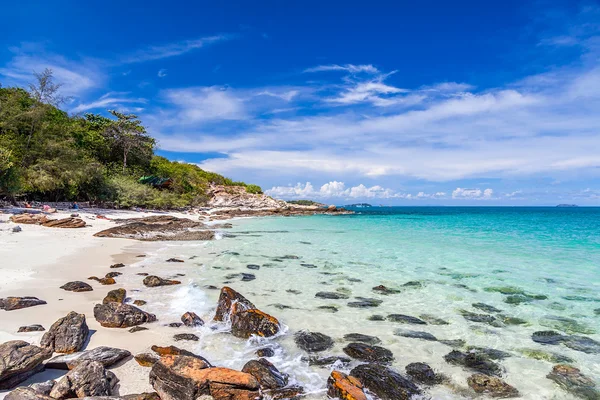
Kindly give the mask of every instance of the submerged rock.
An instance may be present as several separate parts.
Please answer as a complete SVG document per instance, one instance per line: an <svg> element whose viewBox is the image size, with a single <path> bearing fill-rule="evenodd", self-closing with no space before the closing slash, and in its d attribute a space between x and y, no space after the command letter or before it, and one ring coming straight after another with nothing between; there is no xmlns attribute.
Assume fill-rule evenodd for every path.
<svg viewBox="0 0 600 400"><path fill-rule="evenodd" d="M570 363L574 362L572 358L556 353L546 352L541 350L535 349L519 349L518 351L526 357L537 360L545 361L553 363Z"/></svg>
<svg viewBox="0 0 600 400"><path fill-rule="evenodd" d="M143 283L145 286L150 287L155 287L173 285L181 284L181 282L176 280L169 280L161 278L160 277L151 275L144 278Z"/></svg>
<svg viewBox="0 0 600 400"><path fill-rule="evenodd" d="M450 323L445 320L434 316L429 314L422 314L418 317L427 323L433 325L447 325Z"/></svg>
<svg viewBox="0 0 600 400"><path fill-rule="evenodd" d="M575 319L557 316L546 316L540 320L540 325L554 329L559 330L568 334L574 334L578 333L587 334L592 334L596 332L595 330L579 322Z"/></svg>
<svg viewBox="0 0 600 400"><path fill-rule="evenodd" d="M493 326L501 326L502 324L498 321L496 317L491 315L485 314L479 314L467 311L468 310L459 310L459 312L465 319L469 321L489 324Z"/></svg>
<svg viewBox="0 0 600 400"><path fill-rule="evenodd" d="M537 331L532 334L532 340L537 343L553 345L560 344L566 340L566 336L554 331Z"/></svg>
<svg viewBox="0 0 600 400"><path fill-rule="evenodd" d="M203 326L204 322L198 315L193 312L186 312L186 313L182 315L181 319L182 323L186 326L191 327Z"/></svg>
<svg viewBox="0 0 600 400"><path fill-rule="evenodd" d="M511 357L511 354L503 351L491 348L474 346L467 346L466 350L470 353L482 354L493 360L501 360L506 358Z"/></svg>
<svg viewBox="0 0 600 400"><path fill-rule="evenodd" d="M173 339L176 341L183 341L181 340L190 341L198 341L199 339L199 337L197 335L189 333L183 333L181 334L177 334L173 336Z"/></svg>
<svg viewBox="0 0 600 400"><path fill-rule="evenodd" d="M113 391L119 380L112 372L106 370L102 364L96 361L83 361L56 382L50 393L51 398L60 399L80 398L96 396L109 396L113 394Z"/></svg>
<svg viewBox="0 0 600 400"><path fill-rule="evenodd" d="M600 399L600 393L596 388L595 382L580 372L580 370L571 366L560 364L554 366L551 372L547 376L547 378L553 381L564 390L580 398L593 400Z"/></svg>
<svg viewBox="0 0 600 400"><path fill-rule="evenodd" d="M394 359L393 353L388 349L378 346L373 346L363 343L350 343L343 349L344 353L353 358L361 361L378 363L387 364L391 363Z"/></svg>
<svg viewBox="0 0 600 400"><path fill-rule="evenodd" d="M331 305L325 305L323 306L318 306L317 309L322 310L329 311L327 312L335 313L339 311L339 308L335 306Z"/></svg>
<svg viewBox="0 0 600 400"><path fill-rule="evenodd" d="M387 320L394 322L397 322L407 324L412 324L424 325L428 324L424 321L418 318L406 315L400 314L392 314L388 315Z"/></svg>
<svg viewBox="0 0 600 400"><path fill-rule="evenodd" d="M327 350L333 347L334 343L332 338L324 334L317 332L303 331L295 333L294 340L297 346L301 349L308 352L318 352Z"/></svg>
<svg viewBox="0 0 600 400"><path fill-rule="evenodd" d="M368 400L363 390L363 386L359 380L353 376L349 376L342 372L333 370L327 382L327 395L331 398L337 398L341 400Z"/></svg>
<svg viewBox="0 0 600 400"><path fill-rule="evenodd" d="M44 369L43 361L51 357L52 353L49 349L32 345L24 341L16 340L0 344L0 390L5 390L13 388L33 375Z"/></svg>
<svg viewBox="0 0 600 400"><path fill-rule="evenodd" d="M408 364L405 368L407 375L409 376L416 382L427 385L433 385L441 383L445 378L441 375L435 373L435 372L428 364L420 362Z"/></svg>
<svg viewBox="0 0 600 400"><path fill-rule="evenodd" d="M69 282L59 288L66 290L67 291L78 292L82 292L93 291L93 288L88 284L84 282L80 281L72 281L74 282Z"/></svg>
<svg viewBox="0 0 600 400"><path fill-rule="evenodd" d="M258 380L260 387L264 390L281 388L286 386L289 378L287 374L281 373L274 365L264 358L257 360L252 360L246 363L242 369L242 371L253 376Z"/></svg>
<svg viewBox="0 0 600 400"><path fill-rule="evenodd" d="M356 297L357 301L353 302L349 302L347 305L350 307L357 308L365 308L378 307L383 301L378 299L370 298Z"/></svg>
<svg viewBox="0 0 600 400"><path fill-rule="evenodd" d="M436 341L438 340L435 336L430 333L421 331L417 331L400 329L396 329L394 332L394 335L404 337L410 338L419 339L430 341Z"/></svg>
<svg viewBox="0 0 600 400"><path fill-rule="evenodd" d="M260 265L254 264L248 264L246 267L249 269L254 270L258 270L260 269Z"/></svg>
<svg viewBox="0 0 600 400"><path fill-rule="evenodd" d="M449 364L459 365L486 375L491 375L498 376L502 374L502 368L497 364L489 359L489 357L483 354L473 353L465 353L455 350L454 350L443 357Z"/></svg>
<svg viewBox="0 0 600 400"><path fill-rule="evenodd" d="M101 346L94 349L67 355L63 355L52 358L46 364L46 368L70 370L79 364L84 361L97 361L107 368L132 355L130 352L126 350L103 346Z"/></svg>
<svg viewBox="0 0 600 400"><path fill-rule="evenodd" d="M344 340L354 342L360 342L372 345L376 345L380 343L381 343L381 341L378 337L367 335L356 333L350 333L343 336Z"/></svg>
<svg viewBox="0 0 600 400"><path fill-rule="evenodd" d="M473 307L488 313L499 313L503 311L499 309L490 305L483 303L473 303L472 305Z"/></svg>
<svg viewBox="0 0 600 400"><path fill-rule="evenodd" d="M346 294L335 292L319 292L315 294L316 299L317 298L328 299L347 299L350 297Z"/></svg>
<svg viewBox="0 0 600 400"><path fill-rule="evenodd" d="M131 305L111 302L106 304L96 304L94 308L94 317L103 327L114 328L126 328L142 324L148 322L152 322L156 321L156 316L152 314L143 311Z"/></svg>
<svg viewBox="0 0 600 400"><path fill-rule="evenodd" d="M5 298L0 298L0 309L7 311L9 311L41 305L47 304L46 301L39 299L35 297L9 297Z"/></svg>
<svg viewBox="0 0 600 400"><path fill-rule="evenodd" d="M386 320L385 316L379 315L372 315L368 317L368 320L373 321L384 321Z"/></svg>
<svg viewBox="0 0 600 400"><path fill-rule="evenodd" d="M350 371L350 376L357 378L365 388L372 392L382 400L408 400L421 393L420 389L412 382L395 371L380 364L361 364Z"/></svg>
<svg viewBox="0 0 600 400"><path fill-rule="evenodd" d="M18 332L17 330L18 333L27 332L41 331L45 331L45 329L42 325L36 324L32 324L34 325L23 326L19 327Z"/></svg>
<svg viewBox="0 0 600 400"><path fill-rule="evenodd" d="M324 357L314 357L302 358L303 361L307 361L310 366L330 366L336 363L347 364L351 362L351 359L343 356L328 356Z"/></svg>
<svg viewBox="0 0 600 400"><path fill-rule="evenodd" d="M266 347L264 348L259 349L254 353L259 357L272 357L275 355L275 351L271 348L270 347Z"/></svg>
<svg viewBox="0 0 600 400"><path fill-rule="evenodd" d="M574 350L583 352L589 354L596 354L600 353L600 342L590 338L576 335L566 337L568 338L563 342L565 346Z"/></svg>
<svg viewBox="0 0 600 400"><path fill-rule="evenodd" d="M482 374L474 374L467 379L468 384L476 393L489 395L490 397L501 398L507 398L520 396L518 390L513 387L502 380L498 378Z"/></svg>
<svg viewBox="0 0 600 400"><path fill-rule="evenodd" d="M122 303L125 301L126 297L126 290L122 288L112 290L108 292L108 293L103 300L103 304L106 304L112 302L118 303Z"/></svg>
<svg viewBox="0 0 600 400"><path fill-rule="evenodd" d="M40 342L41 346L58 353L73 353L82 349L86 341L89 334L89 329L87 325L85 315L76 313L72 311L64 317L57 320L43 336Z"/></svg>
<svg viewBox="0 0 600 400"><path fill-rule="evenodd" d="M389 288L383 285L379 285L379 286L374 287L371 289L375 292L380 293L386 295L396 294L401 293L401 290L397 289Z"/></svg>

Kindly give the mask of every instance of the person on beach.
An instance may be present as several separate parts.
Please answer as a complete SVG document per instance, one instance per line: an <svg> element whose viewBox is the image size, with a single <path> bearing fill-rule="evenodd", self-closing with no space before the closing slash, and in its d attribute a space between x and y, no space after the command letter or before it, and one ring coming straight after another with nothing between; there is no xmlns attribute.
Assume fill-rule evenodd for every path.
<svg viewBox="0 0 600 400"><path fill-rule="evenodd" d="M77 210L79 209L79 206L77 202L73 202L72 207L72 209Z"/></svg>

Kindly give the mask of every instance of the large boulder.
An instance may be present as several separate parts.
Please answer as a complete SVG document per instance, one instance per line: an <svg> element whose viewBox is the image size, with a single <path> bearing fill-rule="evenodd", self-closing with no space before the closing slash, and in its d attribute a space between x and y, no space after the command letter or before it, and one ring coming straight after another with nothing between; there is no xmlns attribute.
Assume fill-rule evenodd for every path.
<svg viewBox="0 0 600 400"><path fill-rule="evenodd" d="M9 297L0 299L0 309L7 311L9 311L41 305L47 304L46 301L39 299L35 297Z"/></svg>
<svg viewBox="0 0 600 400"><path fill-rule="evenodd" d="M94 308L94 317L103 327L114 328L126 328L142 324L148 322L152 322L156 321L156 316L152 314L143 311L131 305L112 302L105 304L96 304Z"/></svg>
<svg viewBox="0 0 600 400"><path fill-rule="evenodd" d="M0 390L10 389L14 387L31 376L43 370L45 366L41 363L52 356L52 352L48 349L32 345L23 341L16 340L0 344Z"/></svg>
<svg viewBox="0 0 600 400"><path fill-rule="evenodd" d="M50 393L50 397L61 400L63 399L80 398L96 396L111 396L118 381L117 377L111 372L106 370L100 362L94 361L83 361L59 380L55 384Z"/></svg>
<svg viewBox="0 0 600 400"><path fill-rule="evenodd" d="M123 224L97 233L93 236L102 237L110 237L134 239L145 241L162 241L213 240L215 235L214 231L205 229L206 227L203 223L184 218L179 218L166 215L116 221Z"/></svg>
<svg viewBox="0 0 600 400"><path fill-rule="evenodd" d="M81 228L86 226L86 222L80 218L74 217L63 218L65 219L52 220L48 220L41 224L46 227L63 228Z"/></svg>
<svg viewBox="0 0 600 400"><path fill-rule="evenodd" d="M342 400L368 400L363 390L363 387L360 381L356 378L339 371L333 371L327 381L328 396L332 398L338 398Z"/></svg>
<svg viewBox="0 0 600 400"><path fill-rule="evenodd" d="M253 400L262 398L259 388L259 382L250 374L220 367L211 367L201 359L187 356L165 356L152 366L150 374L150 383L162 400L194 400L203 395L212 396L214 400Z"/></svg>
<svg viewBox="0 0 600 400"><path fill-rule="evenodd" d="M215 315L213 319L216 321L224 321L232 314L234 303L236 311L242 311L256 308L253 303L252 303L242 295L236 291L226 286L221 289L220 297L219 298Z"/></svg>
<svg viewBox="0 0 600 400"><path fill-rule="evenodd" d="M364 387L373 393L382 400L408 400L421 393L420 389L412 382L395 371L388 368L380 364L362 364L351 370L350 375L358 379Z"/></svg>
<svg viewBox="0 0 600 400"><path fill-rule="evenodd" d="M83 361L95 361L100 362L103 366L107 368L124 359L132 355L130 352L126 350L103 346L101 346L94 349L67 355L63 355L57 356L49 360L46 364L46 368L71 370Z"/></svg>
<svg viewBox="0 0 600 400"><path fill-rule="evenodd" d="M255 377L258 381L261 389L265 390L282 388L286 386L288 382L288 375L279 371L274 365L264 358L257 360L252 360L246 363L242 369L242 371Z"/></svg>
<svg viewBox="0 0 600 400"><path fill-rule="evenodd" d="M317 332L312 332L304 330L297 332L294 336L294 340L297 346L303 350L309 352L318 352L327 350L333 347L334 343L332 338L324 334Z"/></svg>
<svg viewBox="0 0 600 400"><path fill-rule="evenodd" d="M467 379L468 384L477 394L485 394L491 397L502 398L516 397L520 395L517 389L498 378L482 374L474 374Z"/></svg>
<svg viewBox="0 0 600 400"><path fill-rule="evenodd" d="M85 315L76 313L72 311L64 317L55 322L43 336L40 343L42 347L45 347L54 352L63 353L73 353L82 349L86 341L89 334L89 329L87 325Z"/></svg>

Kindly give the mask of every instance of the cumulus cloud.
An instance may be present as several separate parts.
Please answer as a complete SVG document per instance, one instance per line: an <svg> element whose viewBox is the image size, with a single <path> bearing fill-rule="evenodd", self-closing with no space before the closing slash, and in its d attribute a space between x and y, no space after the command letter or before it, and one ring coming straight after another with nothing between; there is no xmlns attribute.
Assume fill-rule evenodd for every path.
<svg viewBox="0 0 600 400"><path fill-rule="evenodd" d="M493 196L493 190L489 188L483 190L479 189L473 189L463 188L457 187L452 193L452 198L455 199L491 199Z"/></svg>

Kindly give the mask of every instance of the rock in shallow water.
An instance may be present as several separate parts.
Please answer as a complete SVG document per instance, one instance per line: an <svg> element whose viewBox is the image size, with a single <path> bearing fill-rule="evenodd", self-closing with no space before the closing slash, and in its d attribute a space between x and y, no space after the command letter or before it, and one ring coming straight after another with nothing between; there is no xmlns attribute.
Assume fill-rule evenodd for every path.
<svg viewBox="0 0 600 400"><path fill-rule="evenodd" d="M418 318L406 315L400 314L392 314L388 315L387 320L394 322L404 323L407 324L414 324L424 325L428 324L424 321Z"/></svg>
<svg viewBox="0 0 600 400"><path fill-rule="evenodd" d="M489 395L491 397L502 398L519 397L519 391L502 380L498 378L482 374L474 374L467 379L468 384L476 393Z"/></svg>
<svg viewBox="0 0 600 400"><path fill-rule="evenodd" d="M363 364L356 367L350 372L350 376L357 378L365 388L374 393L382 400L408 400L421 393L420 389L412 382L395 371L380 364Z"/></svg>
<svg viewBox="0 0 600 400"><path fill-rule="evenodd" d="M35 297L8 297L0 299L0 309L7 311L9 311L41 305L47 304L46 301L39 299Z"/></svg>
<svg viewBox="0 0 600 400"><path fill-rule="evenodd" d="M571 366L560 364L554 366L551 372L547 376L547 378L555 382L564 390L574 395L584 399L595 400L600 399L600 393L596 388L595 382L580 372L580 370Z"/></svg>
<svg viewBox="0 0 600 400"><path fill-rule="evenodd" d="M262 337L270 337L275 335L280 331L279 321L274 317L257 309L252 309L233 313L231 317L231 331L234 336L242 338L248 338L254 335Z"/></svg>
<svg viewBox="0 0 600 400"><path fill-rule="evenodd" d="M378 307L383 301L378 299L370 298L356 297L357 301L353 302L349 302L347 305L350 307L355 308L367 308Z"/></svg>
<svg viewBox="0 0 600 400"><path fill-rule="evenodd" d="M336 363L347 364L351 362L351 359L346 357L340 356L328 356L326 357L314 357L302 358L303 361L308 361L309 366L330 366Z"/></svg>
<svg viewBox="0 0 600 400"><path fill-rule="evenodd" d="M499 313L503 311L497 308L487 304L483 303L473 303L472 305L473 307L488 313Z"/></svg>
<svg viewBox="0 0 600 400"><path fill-rule="evenodd" d="M380 286L373 287L372 290L377 293L380 293L386 295L396 294L401 293L401 290L397 289L389 288L383 285L378 285Z"/></svg>
<svg viewBox="0 0 600 400"><path fill-rule="evenodd" d="M415 381L422 384L428 385L432 385L441 383L444 379L442 375L436 374L434 370L426 363L417 362L409 364L405 367L406 373Z"/></svg>
<svg viewBox="0 0 600 400"><path fill-rule="evenodd" d="M346 294L335 292L319 292L315 294L316 299L317 298L326 299L330 299L334 300L339 299L347 299L350 297Z"/></svg>
<svg viewBox="0 0 600 400"><path fill-rule="evenodd" d="M339 371L333 371L327 381L327 395L331 398L337 398L343 400L368 400L363 390L363 387L360 381L356 378Z"/></svg>
<svg viewBox="0 0 600 400"><path fill-rule="evenodd" d="M242 369L242 372L249 373L257 379L262 390L264 390L281 388L286 386L289 378L287 374L281 373L274 365L264 358L257 360L252 360L246 363Z"/></svg>
<svg viewBox="0 0 600 400"><path fill-rule="evenodd" d="M358 333L350 333L345 335L344 336L344 340L354 342L360 342L373 345L376 345L382 342L380 339L374 336L366 335Z"/></svg>
<svg viewBox="0 0 600 400"><path fill-rule="evenodd" d="M436 341L438 340L435 336L430 333L421 331L408 330L402 329L397 329L394 331L394 335L404 337L410 338L419 339L430 341Z"/></svg>
<svg viewBox="0 0 600 400"><path fill-rule="evenodd" d="M193 312L186 312L186 313L182 315L181 319L182 323L186 326L191 327L203 326L204 322L198 315Z"/></svg>
<svg viewBox="0 0 600 400"><path fill-rule="evenodd" d="M35 346L23 341L17 340L6 342L0 345L0 390L10 389L16 386L38 372L44 369L42 362L51 357L52 353L49 349Z"/></svg>
<svg viewBox="0 0 600 400"><path fill-rule="evenodd" d="M143 283L145 286L150 287L156 287L163 286L176 285L181 284L181 282L176 280L170 280L161 278L157 276L152 276L152 275L144 278Z"/></svg>
<svg viewBox="0 0 600 400"><path fill-rule="evenodd" d="M361 361L378 363L387 364L391 363L394 359L393 353L389 350L379 346L373 346L363 343L350 343L343 349L344 353L353 358Z"/></svg>
<svg viewBox="0 0 600 400"><path fill-rule="evenodd" d="M215 315L213 319L216 321L223 321L233 313L233 306L235 303L235 311L242 311L256 308L253 303L252 303L242 295L234 290L226 286L221 289L220 297L219 298Z"/></svg>
<svg viewBox="0 0 600 400"><path fill-rule="evenodd" d="M303 331L295 333L294 340L297 346L301 349L308 352L317 352L324 351L333 347L334 343L332 338L324 334L317 332Z"/></svg>
<svg viewBox="0 0 600 400"><path fill-rule="evenodd" d="M502 369L499 365L492 361L485 354L471 353L465 353L455 350L444 356L445 361L450 364L459 365L464 367L486 375L500 376L502 373Z"/></svg>
<svg viewBox="0 0 600 400"><path fill-rule="evenodd" d="M41 346L49 349L54 352L61 353L73 353L82 349L86 341L89 334L89 329L87 325L85 315L76 313L72 311L64 317L55 322L44 335L40 341Z"/></svg>

